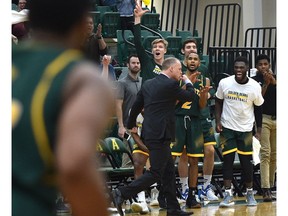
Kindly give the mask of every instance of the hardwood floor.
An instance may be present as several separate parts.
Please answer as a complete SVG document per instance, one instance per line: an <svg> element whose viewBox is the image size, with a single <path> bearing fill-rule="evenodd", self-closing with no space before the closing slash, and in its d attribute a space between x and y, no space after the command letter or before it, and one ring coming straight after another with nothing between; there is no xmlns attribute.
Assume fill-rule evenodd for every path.
<svg viewBox="0 0 288 216"><path fill-rule="evenodd" d="M222 199L216 202L211 202L205 205L202 202L202 207L197 209L188 209L185 207L185 203L180 205L184 211L193 212L193 216L267 216L276 216L277 208L277 201L271 202L263 202L262 196L258 195L255 195L255 199L258 201L258 205L254 207L247 207L246 204L245 197L240 197L234 196L235 206L227 208L223 208L219 207L219 204ZM166 210L161 209L157 206L153 206L148 205L150 212L144 215L151 216L166 216ZM139 213L135 213L131 212L130 206L127 205L123 205L123 209L125 209L125 216L133 216L140 215ZM113 208L113 203L110 212L110 216L119 216L115 208ZM58 211L57 216L73 216L73 214L67 213L59 213Z"/></svg>
<svg viewBox="0 0 288 216"><path fill-rule="evenodd" d="M203 207L199 209L185 209L185 204L180 205L183 207L185 211L191 211L193 212L193 216L263 216L267 215L272 216L276 216L276 202L268 202L264 203L262 199L262 196L255 196L256 199L258 203L258 205L254 207L248 207L246 206L245 197L241 197L237 198L236 196L235 201L236 201L235 206L227 208L219 208L219 202L210 203ZM166 216L166 211L160 210L159 212L159 208L155 207L150 207L149 205L149 207L151 211L147 216ZM138 213L134 213L127 211L126 210L125 215L130 216L141 215ZM111 216L115 216L120 215L117 213L111 213Z"/></svg>

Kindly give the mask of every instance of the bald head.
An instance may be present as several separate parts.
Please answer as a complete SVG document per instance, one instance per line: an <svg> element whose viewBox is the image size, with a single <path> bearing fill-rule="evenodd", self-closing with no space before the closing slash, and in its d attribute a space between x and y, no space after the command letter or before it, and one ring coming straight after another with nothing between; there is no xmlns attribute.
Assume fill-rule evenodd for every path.
<svg viewBox="0 0 288 216"><path fill-rule="evenodd" d="M165 59L162 65L162 69L163 71L168 69L170 67L178 62L181 64L179 60L178 59L173 57L168 57L170 58Z"/></svg>

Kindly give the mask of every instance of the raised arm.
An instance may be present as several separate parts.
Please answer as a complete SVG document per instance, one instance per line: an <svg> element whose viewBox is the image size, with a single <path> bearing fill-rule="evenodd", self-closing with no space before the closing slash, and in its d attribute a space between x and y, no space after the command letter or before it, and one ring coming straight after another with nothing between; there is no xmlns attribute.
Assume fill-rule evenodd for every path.
<svg viewBox="0 0 288 216"><path fill-rule="evenodd" d="M149 12L149 10L143 10L139 2L140 1L136 1L136 5L134 11L134 24L137 25L135 24L140 24L141 22L141 17L147 12Z"/></svg>
<svg viewBox="0 0 288 216"><path fill-rule="evenodd" d="M207 104L208 97L209 91L211 87L209 86L205 86L200 88L199 101L199 105L201 109L205 108Z"/></svg>
<svg viewBox="0 0 288 216"><path fill-rule="evenodd" d="M97 27L96 35L99 43L99 51L101 56L102 54L102 56L106 54L107 54L107 45L102 35L102 26L100 22Z"/></svg>
<svg viewBox="0 0 288 216"><path fill-rule="evenodd" d="M149 10L143 10L141 6L140 7L138 2L134 10L134 41L137 55L139 58L141 65L143 65L148 64L145 62L149 61L149 56L145 51L145 49L142 44L141 37L141 25L140 27L141 21L141 17Z"/></svg>
<svg viewBox="0 0 288 216"><path fill-rule="evenodd" d="M102 61L103 66L102 70L102 74L101 72L103 78L106 80L110 79L109 78L109 65L111 60L111 56L109 55L104 55Z"/></svg>

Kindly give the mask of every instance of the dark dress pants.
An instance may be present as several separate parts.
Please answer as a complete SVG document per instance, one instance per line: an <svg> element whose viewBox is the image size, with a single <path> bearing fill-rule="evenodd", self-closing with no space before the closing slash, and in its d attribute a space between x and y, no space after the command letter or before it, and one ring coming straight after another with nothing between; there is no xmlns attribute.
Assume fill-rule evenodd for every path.
<svg viewBox="0 0 288 216"><path fill-rule="evenodd" d="M144 174L140 177L132 182L128 185L123 187L118 187L124 199L128 199L135 196L140 192L149 188L151 185L160 180L162 184L161 190L163 189L164 196L166 197L167 205L167 210L172 209L180 209L180 207L176 197L176 190L175 169L174 162L171 153L170 145L170 141L145 141L146 146L149 150L149 154L150 164L151 165L150 170L146 170Z"/></svg>

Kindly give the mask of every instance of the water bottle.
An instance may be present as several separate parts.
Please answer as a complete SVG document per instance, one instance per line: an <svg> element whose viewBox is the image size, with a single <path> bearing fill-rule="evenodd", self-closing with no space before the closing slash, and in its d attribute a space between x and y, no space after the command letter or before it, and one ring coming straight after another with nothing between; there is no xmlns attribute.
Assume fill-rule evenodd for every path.
<svg viewBox="0 0 288 216"><path fill-rule="evenodd" d="M159 192L157 188L155 187L154 186L151 190L151 200L157 200Z"/></svg>

